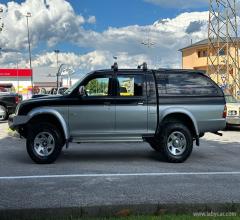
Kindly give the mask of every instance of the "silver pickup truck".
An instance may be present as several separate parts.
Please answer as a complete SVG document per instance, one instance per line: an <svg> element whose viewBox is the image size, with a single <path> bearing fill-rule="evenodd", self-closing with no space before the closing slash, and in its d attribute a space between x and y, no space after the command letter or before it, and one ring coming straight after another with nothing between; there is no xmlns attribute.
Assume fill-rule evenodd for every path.
<svg viewBox="0 0 240 220"><path fill-rule="evenodd" d="M69 142L81 143L98 142L138 142L147 141L153 149L163 155L168 162L184 162L191 154L194 140L199 146L199 138L203 136L206 131L221 134L217 131L224 129L226 125L225 119L226 115L225 100L222 90L210 79L202 73L191 70L173 70L165 69L153 70L147 69L145 64L143 68L133 69L118 69L116 64L111 69L95 71L90 73L66 91L63 95L55 96L48 96L27 100L18 105L15 114L8 119L10 128L18 131L21 136L27 139L26 144L28 155L37 163L52 163L58 158L64 145L68 146Z"/></svg>

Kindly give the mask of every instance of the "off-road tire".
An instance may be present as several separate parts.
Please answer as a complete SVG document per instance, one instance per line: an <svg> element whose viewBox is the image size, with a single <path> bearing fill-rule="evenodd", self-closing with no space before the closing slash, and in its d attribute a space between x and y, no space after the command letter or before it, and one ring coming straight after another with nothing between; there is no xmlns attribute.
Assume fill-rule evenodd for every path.
<svg viewBox="0 0 240 220"><path fill-rule="evenodd" d="M36 121L28 125L27 139L26 144L27 151L30 157L35 163L42 164L49 164L54 162L59 156L61 152L64 145L64 138L62 133L56 126L51 123ZM51 154L47 156L40 156L36 151L34 147L34 141L38 134L42 133L40 132L46 132L52 135L55 145Z"/></svg>
<svg viewBox="0 0 240 220"><path fill-rule="evenodd" d="M152 139L149 143L152 148L158 152L160 152L168 162L175 163L180 163L186 161L190 155L192 151L193 147L193 138L192 134L187 126L186 127L183 123L177 122L168 122L162 126L161 133L156 137ZM170 151L168 147L168 140L169 136L174 132L179 132L184 135L186 142L186 147L182 154L180 155L173 155Z"/></svg>
<svg viewBox="0 0 240 220"><path fill-rule="evenodd" d="M147 141L151 147L151 148L157 152L161 152L161 148L159 140L158 139L160 138L155 137L153 138L152 138Z"/></svg>

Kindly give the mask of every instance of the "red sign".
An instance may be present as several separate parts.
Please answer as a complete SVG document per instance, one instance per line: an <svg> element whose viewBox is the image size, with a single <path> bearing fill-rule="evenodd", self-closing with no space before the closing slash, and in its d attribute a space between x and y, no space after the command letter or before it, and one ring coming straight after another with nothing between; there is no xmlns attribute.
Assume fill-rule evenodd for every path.
<svg viewBox="0 0 240 220"><path fill-rule="evenodd" d="M32 75L32 70L30 69L0 69L0 77L31 77Z"/></svg>

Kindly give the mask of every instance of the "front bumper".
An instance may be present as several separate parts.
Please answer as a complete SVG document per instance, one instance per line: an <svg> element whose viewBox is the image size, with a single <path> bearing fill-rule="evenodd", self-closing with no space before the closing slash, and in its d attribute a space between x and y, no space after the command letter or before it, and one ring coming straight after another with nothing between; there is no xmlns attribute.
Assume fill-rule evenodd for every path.
<svg viewBox="0 0 240 220"><path fill-rule="evenodd" d="M10 115L8 120L8 124L10 128L10 129L15 130L20 126L25 124L29 121L29 117L27 116L23 116L19 115L21 116L17 115L17 116L13 114L14 115Z"/></svg>
<svg viewBox="0 0 240 220"><path fill-rule="evenodd" d="M240 125L240 117L238 116L230 116L226 117L226 120L227 124L234 125Z"/></svg>

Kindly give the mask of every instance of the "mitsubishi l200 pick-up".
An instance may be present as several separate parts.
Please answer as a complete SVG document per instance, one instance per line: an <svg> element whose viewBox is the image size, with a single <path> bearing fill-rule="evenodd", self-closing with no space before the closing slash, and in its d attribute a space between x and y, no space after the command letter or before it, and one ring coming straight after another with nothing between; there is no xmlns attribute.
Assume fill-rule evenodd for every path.
<svg viewBox="0 0 240 220"><path fill-rule="evenodd" d="M61 95L57 96L48 96L27 100L19 104L14 115L9 118L9 126L19 132L22 137L26 138L26 145L29 156L37 163L52 163L58 158L64 145L68 146L69 142L81 143L98 142L134 142L145 141L149 143L152 148L164 156L168 162L184 162L191 154L194 142L199 146L199 138L203 136L206 131L221 135L218 131L224 129L226 125L226 111L224 94L220 88L208 77L202 73L191 70L175 70L167 69L149 70L144 63L143 68L133 69L118 69L116 63L111 69L91 72Z"/></svg>

